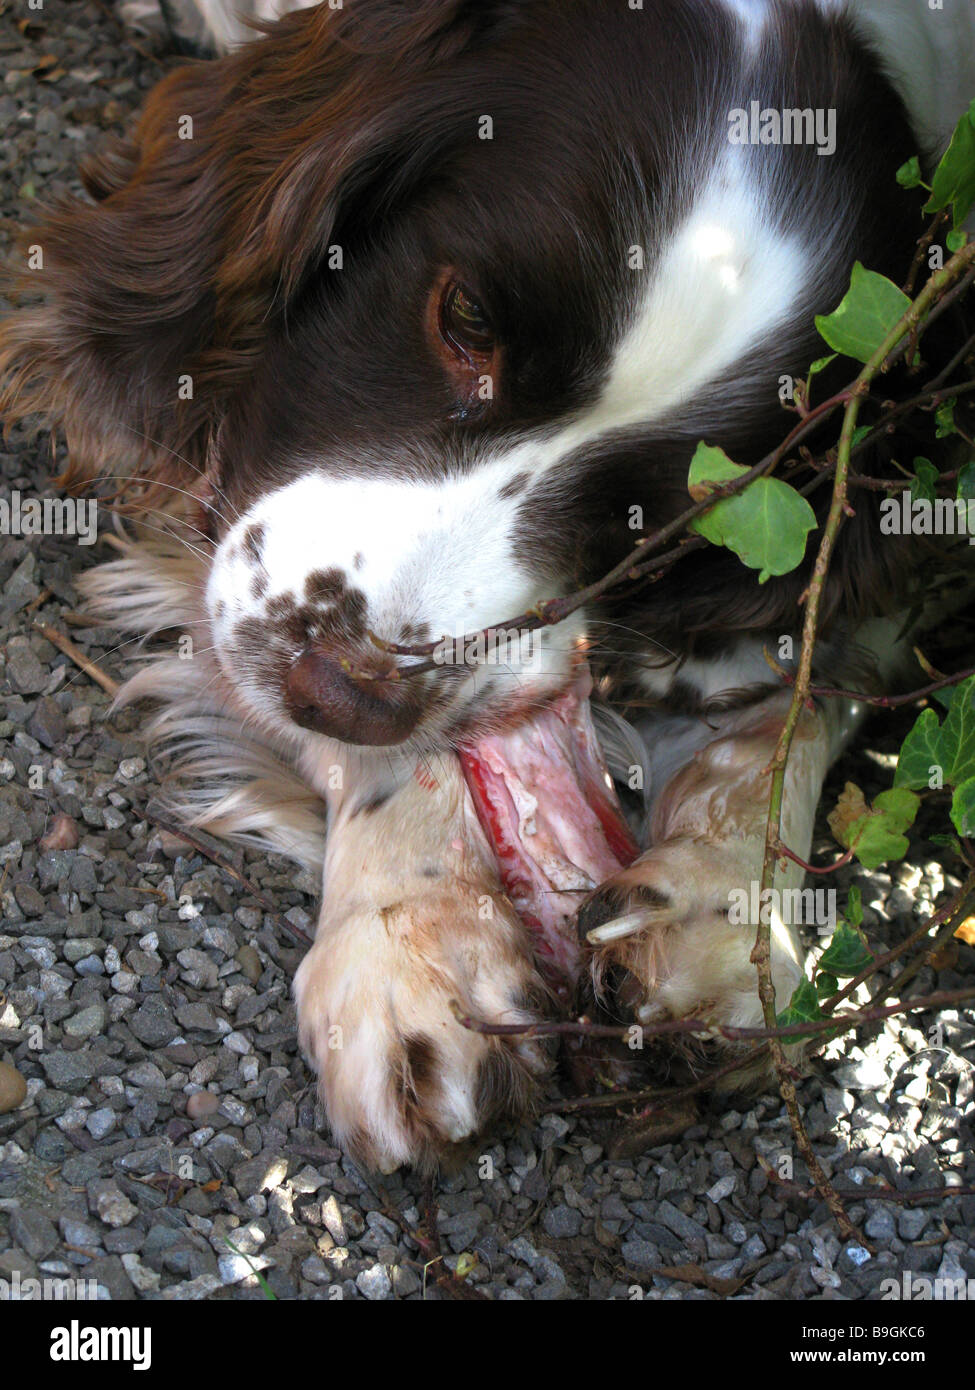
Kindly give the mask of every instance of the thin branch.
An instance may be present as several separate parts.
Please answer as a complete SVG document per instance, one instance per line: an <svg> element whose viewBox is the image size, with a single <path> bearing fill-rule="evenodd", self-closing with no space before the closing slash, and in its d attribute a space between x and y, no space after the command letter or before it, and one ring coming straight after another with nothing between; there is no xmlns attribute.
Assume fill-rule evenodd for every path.
<svg viewBox="0 0 975 1390"><path fill-rule="evenodd" d="M902 1192L886 1185L844 1189L837 1194L850 1201L871 1200L881 1200L910 1205L924 1201L940 1201L948 1198L975 1195L975 1186L944 1187L908 1192ZM770 1182L792 1195L810 1200L819 1196L815 1187L807 1188L796 1182L782 1178L759 1154L758 1161Z"/></svg>
<svg viewBox="0 0 975 1390"><path fill-rule="evenodd" d="M903 286L904 294L913 295L916 282L928 250L936 237L945 225L949 217L949 210L945 209L936 215L926 230L917 241L916 251L909 270L908 276Z"/></svg>
<svg viewBox="0 0 975 1390"><path fill-rule="evenodd" d="M853 849L848 850L832 864L822 867L814 866L797 855L780 840L777 845L778 854L787 858L798 865L807 873L825 876L833 873L852 862L854 855Z"/></svg>
<svg viewBox="0 0 975 1390"><path fill-rule="evenodd" d="M532 1023L501 1024L488 1022L464 1013L455 1000L450 1006L457 1022L470 1031L487 1036L530 1038L553 1036L582 1036L596 1038L628 1039L638 1029L642 1039L688 1034L707 1039L721 1039L732 1042L769 1041L773 1048L784 1039L814 1038L824 1034L835 1034L899 1014L948 1007L975 998L975 985L960 990L942 991L881 1007L871 1007L852 1013L802 1022L753 1028L724 1025L700 1018L673 1019L644 1024L596 1024L585 1018L574 1020L543 1020Z"/></svg>
<svg viewBox="0 0 975 1390"><path fill-rule="evenodd" d="M941 690L954 686L975 675L975 667L971 667L906 694L895 696L873 696L860 692L817 686L809 686L807 693L811 696L825 698L841 698L880 708L894 709L923 699ZM792 676L786 675L787 682L792 683Z"/></svg>

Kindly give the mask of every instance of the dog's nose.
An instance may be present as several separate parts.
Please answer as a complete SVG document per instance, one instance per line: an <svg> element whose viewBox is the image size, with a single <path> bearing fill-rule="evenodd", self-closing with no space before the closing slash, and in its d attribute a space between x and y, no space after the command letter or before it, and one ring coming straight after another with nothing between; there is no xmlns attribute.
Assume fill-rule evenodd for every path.
<svg viewBox="0 0 975 1390"><path fill-rule="evenodd" d="M285 700L289 715L299 725L347 743L365 745L394 745L406 739L416 726L420 714L419 703L411 684L382 677L383 671L357 667L353 661L342 663L330 654L315 648L304 651L291 666L284 680Z"/></svg>

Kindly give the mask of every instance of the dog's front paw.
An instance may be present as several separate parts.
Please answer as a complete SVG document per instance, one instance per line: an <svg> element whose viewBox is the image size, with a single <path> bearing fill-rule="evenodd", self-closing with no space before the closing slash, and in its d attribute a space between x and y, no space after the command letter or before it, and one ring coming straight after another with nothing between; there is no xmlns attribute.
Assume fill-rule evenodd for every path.
<svg viewBox="0 0 975 1390"><path fill-rule="evenodd" d="M750 959L758 924L735 910L760 872L760 848L745 839L715 843L679 837L655 845L628 867L601 886L579 910L579 931L592 950L590 969L594 995L615 1017L649 1023L670 1018L698 1018L730 1027L759 1027L763 1021L755 968ZM772 914L772 972L778 998L784 1008L802 974L798 944L788 928Z"/></svg>
<svg viewBox="0 0 975 1390"><path fill-rule="evenodd" d="M301 1044L318 1074L320 1091L333 1134L343 1147L366 1166L388 1172L405 1163L430 1171L440 1163L461 1158L486 1125L505 1117L519 1118L530 1110L537 1083L549 1065L544 1045L525 1038L483 1035L460 1024L457 1012L496 1024L535 1022L545 991L533 965L523 927L500 895L478 894L464 881L444 879L424 893L374 909L361 907L337 921L326 901L316 943L300 965L295 982Z"/></svg>

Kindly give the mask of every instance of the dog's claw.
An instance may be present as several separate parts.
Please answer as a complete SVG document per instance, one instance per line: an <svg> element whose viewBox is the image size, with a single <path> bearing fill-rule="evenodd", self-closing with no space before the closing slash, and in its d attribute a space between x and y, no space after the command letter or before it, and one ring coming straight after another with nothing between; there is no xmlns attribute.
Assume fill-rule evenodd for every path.
<svg viewBox="0 0 975 1390"><path fill-rule="evenodd" d="M615 917L587 931L585 940L592 946L599 946L649 929L655 922L662 925L674 915L668 911L641 910Z"/></svg>
<svg viewBox="0 0 975 1390"><path fill-rule="evenodd" d="M592 991L613 1017L626 1017L647 1025L664 1019L697 1017L732 1026L758 1026L762 1022L756 971L750 959L755 927L730 923L727 909L731 893L755 873L743 845L735 841L712 845L698 839L678 838L655 845L604 885L586 903L580 917L585 939L592 949L589 962ZM789 998L800 974L797 952L790 955L787 942L775 942L773 965L779 997Z"/></svg>

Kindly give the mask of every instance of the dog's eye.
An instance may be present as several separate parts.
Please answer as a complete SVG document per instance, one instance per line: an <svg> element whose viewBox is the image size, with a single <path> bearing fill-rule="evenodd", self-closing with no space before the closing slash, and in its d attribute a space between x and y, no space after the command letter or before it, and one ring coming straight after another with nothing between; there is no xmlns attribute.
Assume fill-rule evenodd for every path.
<svg viewBox="0 0 975 1390"><path fill-rule="evenodd" d="M496 343L494 331L483 307L474 295L463 285L453 282L446 287L441 301L440 330L445 341L463 355L487 355L493 352Z"/></svg>

